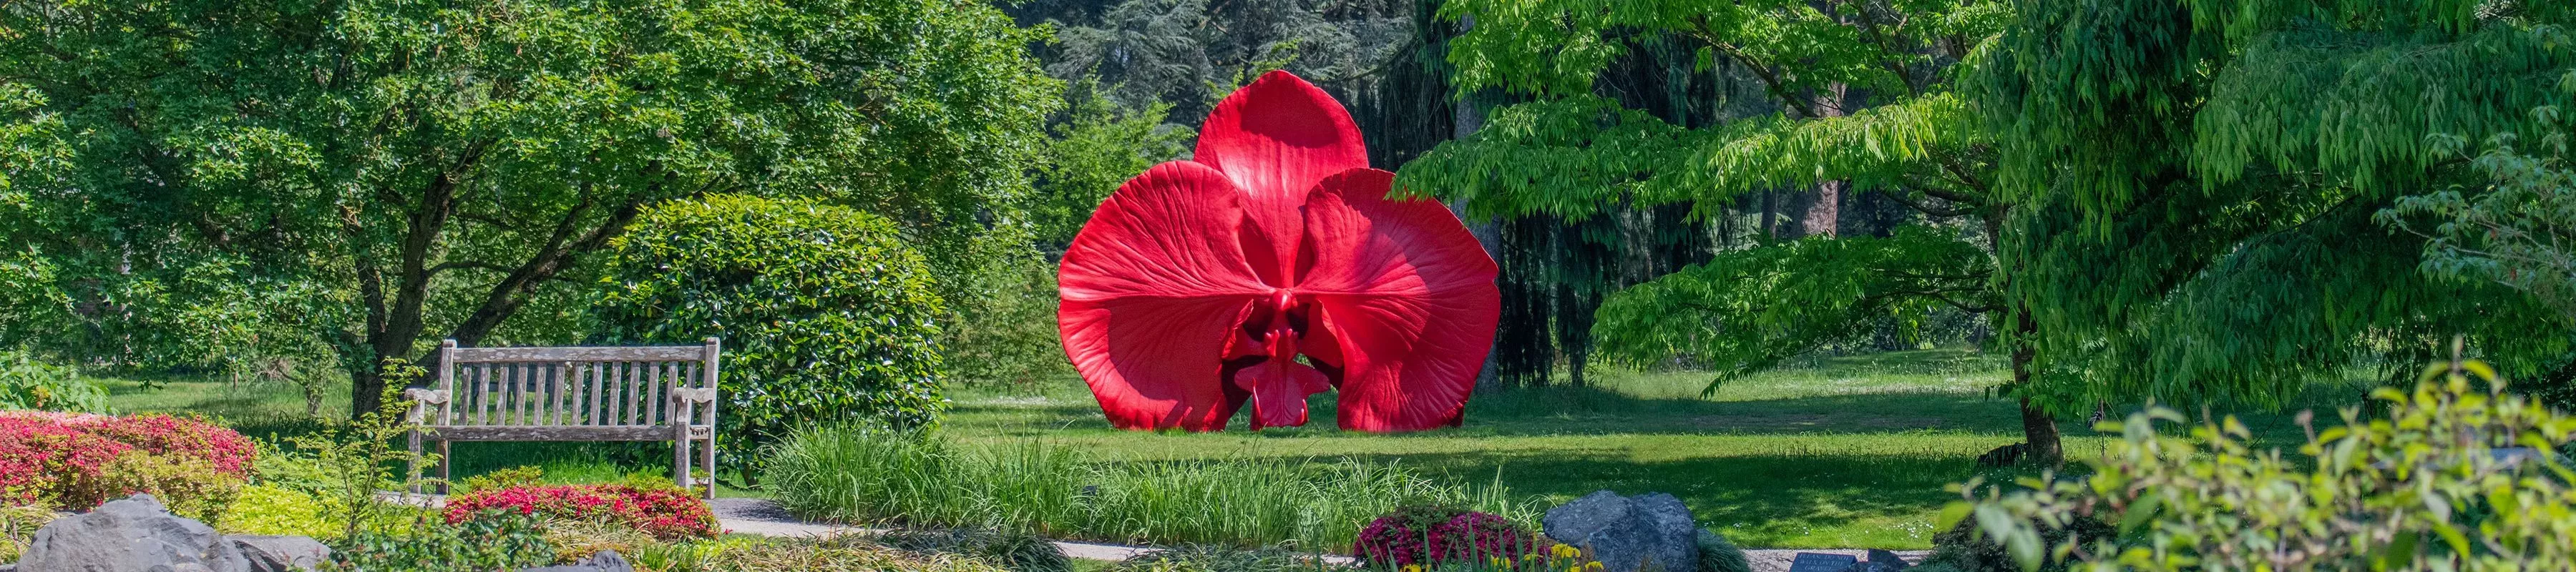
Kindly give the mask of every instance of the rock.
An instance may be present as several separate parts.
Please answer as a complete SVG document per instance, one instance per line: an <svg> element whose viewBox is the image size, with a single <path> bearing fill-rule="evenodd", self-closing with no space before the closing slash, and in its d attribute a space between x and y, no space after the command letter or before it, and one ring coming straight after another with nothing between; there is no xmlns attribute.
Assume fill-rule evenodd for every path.
<svg viewBox="0 0 2576 572"><path fill-rule="evenodd" d="M1698 572L1697 526L1687 507L1670 494L1656 493L1625 497L1603 490L1548 510L1542 520L1544 534L1558 542L1586 549L1610 572Z"/></svg>
<svg viewBox="0 0 2576 572"><path fill-rule="evenodd" d="M571 564L523 569L519 572L635 572L635 569L614 551L604 550Z"/></svg>
<svg viewBox="0 0 2576 572"><path fill-rule="evenodd" d="M36 531L19 564L19 572L249 572L249 565L235 546L203 523L170 514L152 495L140 494L107 503L87 513L55 520Z"/></svg>
<svg viewBox="0 0 2576 572"><path fill-rule="evenodd" d="M290 572L314 570L327 561L331 552L330 548L311 538L299 536L232 535L224 537L233 543L246 560L249 572Z"/></svg>

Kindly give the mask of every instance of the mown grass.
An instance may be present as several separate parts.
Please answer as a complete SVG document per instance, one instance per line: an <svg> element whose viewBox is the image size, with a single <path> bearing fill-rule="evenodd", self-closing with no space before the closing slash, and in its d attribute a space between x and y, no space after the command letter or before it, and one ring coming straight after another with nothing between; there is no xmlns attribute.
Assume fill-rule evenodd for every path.
<svg viewBox="0 0 2576 572"><path fill-rule="evenodd" d="M1975 456L2021 439L2016 405L1989 395L2009 374L1998 359L1966 350L1931 350L1827 358L1731 381L1710 397L1700 395L1710 376L1699 372L1596 372L1589 388L1556 387L1480 393L1470 402L1465 427L1401 435L1346 434L1333 428L1332 393L1318 395L1310 406L1317 416L1307 427L1203 434L1119 431L1109 428L1078 380L1066 379L1037 391L960 392L946 432L969 442L1004 443L1033 439L1068 445L1103 459L1139 463L1252 458L1390 463L1460 483L1497 482L1551 504L1607 488L1625 494L1666 491L1684 500L1703 524L1750 548L1928 548L1937 507L1957 497L1943 488L1977 475L2006 480L2027 470L1979 469ZM2284 413L2246 413L2248 424L2276 443L2296 441L2290 411L2305 407L2333 408L2357 401L2364 391L2354 383L2316 386ZM2061 423L2071 458L2087 456L2108 442L2077 419Z"/></svg>
<svg viewBox="0 0 2576 572"><path fill-rule="evenodd" d="M1173 467L1270 463L1276 466L1345 462L1397 467L1450 487L1498 482L1533 503L1554 503L1606 488L1624 493L1669 492L1685 500L1702 522L1749 548L1928 548L1932 514L1951 495L1942 487L1980 475L2005 480L2019 471L1978 469L1976 455L2020 439L2015 405L1987 394L2009 376L1995 357L1964 350L1928 350L1818 359L1729 382L1710 397L1700 395L1710 376L1699 372L1596 372L1589 388L1556 387L1479 393L1470 403L1465 427L1411 434L1377 435L1335 431L1330 393L1316 396L1308 427L1204 434L1129 432L1110 429L1078 379L1058 379L1032 391L957 390L942 433L966 446L1012 448L1038 442L1077 450L1086 462L1148 470ZM227 385L186 378L156 379L163 387L147 390L138 379L110 378L111 404L121 411L195 412L218 417L254 436L307 430L303 400L291 385ZM662 474L668 450L644 444L540 443L460 443L454 448L459 479L521 464L541 466L551 482L609 482L631 473ZM2329 410L2360 401L2368 382L2316 385L2281 412L2241 412L2260 440L2279 446L2299 441L2291 413L2316 408L2322 421L2337 418ZM2082 457L2107 442L2075 419L2060 424L2072 456ZM334 388L323 414L345 416L346 390ZM759 491L720 489L726 496L767 496L774 486ZM1223 469L1171 470L1216 475Z"/></svg>
<svg viewBox="0 0 2576 572"><path fill-rule="evenodd" d="M798 515L842 522L977 527L1036 532L1050 537L1155 544L1210 544L1253 547L1286 543L1329 551L1346 550L1363 522L1402 506L1424 504L1475 508L1527 521L1537 516L1523 498L1500 488L1463 486L1431 480L1399 466L1353 461L1316 462L1272 457L1105 463L1071 447L1037 440L962 445L940 435L859 427L829 427L802 431L775 449L765 481L780 504Z"/></svg>

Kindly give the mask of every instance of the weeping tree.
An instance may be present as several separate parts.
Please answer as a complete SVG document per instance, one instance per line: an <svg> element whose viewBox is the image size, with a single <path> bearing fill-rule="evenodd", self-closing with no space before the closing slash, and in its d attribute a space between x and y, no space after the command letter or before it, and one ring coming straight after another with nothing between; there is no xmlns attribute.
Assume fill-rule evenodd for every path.
<svg viewBox="0 0 2576 572"><path fill-rule="evenodd" d="M1451 17L1474 17L1474 26L1452 43L1461 89L1491 88L1519 93L1530 101L1499 108L1475 135L1437 149L1402 170L1399 185L1465 202L1472 213L1510 217L1546 216L1585 221L1623 207L1678 205L1699 218L1728 218L1746 202L1765 206L1747 243L1610 295L1591 326L1606 358L1643 363L1683 360L1720 370L1706 391L1713 392L1726 380L1827 346L1865 341L1887 322L1918 325L1941 311L1982 315L2002 327L2014 373L2004 392L2020 401L2030 456L2051 463L2060 456L2055 414L2091 403L2064 375L2048 375L2038 363L2029 312L2003 295L2035 263L1998 248L2025 204L1995 186L1995 145L1957 79L1978 46L2006 21L2005 7L1993 2L1751 2L1717 6L1577 0L1470 0L1446 6ZM1625 56L1645 49L1695 54L1699 69L1744 77L1768 113L1677 121L1603 85ZM1848 191L1904 211L1870 228L1841 228L1837 215L1780 217L1776 206L1784 189L1839 200Z"/></svg>
<svg viewBox="0 0 2576 572"><path fill-rule="evenodd" d="M428 341L445 336L470 344L501 340L569 341L577 295L606 249L648 205L708 194L801 195L863 208L897 222L944 276L966 275L1013 244L990 239L1019 224L1013 211L1042 118L1059 102L1058 83L1042 75L1024 47L1036 38L987 5L919 0L568 3L497 0L466 2L247 3L169 0L113 3L39 2L0 6L0 80L21 87L70 152L58 174L9 181L29 232L6 232L7 252L38 252L60 301L93 323L233 305L242 291L296 297L276 304L303 335L330 345L354 382L354 414L376 409L383 361L426 356Z"/></svg>
<svg viewBox="0 0 2576 572"><path fill-rule="evenodd" d="M2040 262L2006 285L2006 299L2030 309L2041 366L2080 370L2093 392L2187 403L2218 401L2277 407L2306 380L2341 375L2359 359L2389 364L2395 377L2455 335L2465 335L2511 378L2538 373L2568 351L2571 323L2541 302L2569 266L2534 246L2564 236L2544 204L2566 205L2561 185L2514 149L2479 151L2512 141L2564 141L2565 124L2555 122L2576 57L2565 31L2576 9L2562 3L2429 0L2393 3L2137 1L2023 2L1975 81L1997 144L1997 185L2027 208L2001 246L2012 257Z"/></svg>

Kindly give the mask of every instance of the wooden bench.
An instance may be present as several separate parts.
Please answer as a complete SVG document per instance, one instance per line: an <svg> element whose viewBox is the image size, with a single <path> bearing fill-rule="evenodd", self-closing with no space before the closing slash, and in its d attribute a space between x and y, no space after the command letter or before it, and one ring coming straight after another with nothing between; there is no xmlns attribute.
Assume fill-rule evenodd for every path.
<svg viewBox="0 0 2576 572"><path fill-rule="evenodd" d="M713 497L712 479L715 469L714 433L720 341L711 337L698 346L459 348L453 340L443 340L432 386L405 391L413 405L409 413L412 482L411 493L421 493L419 457L425 441L436 441L441 495L448 492L450 442L459 441L668 441L674 443L673 476L683 489L704 484L707 498ZM705 480L692 482L692 445L696 446Z"/></svg>

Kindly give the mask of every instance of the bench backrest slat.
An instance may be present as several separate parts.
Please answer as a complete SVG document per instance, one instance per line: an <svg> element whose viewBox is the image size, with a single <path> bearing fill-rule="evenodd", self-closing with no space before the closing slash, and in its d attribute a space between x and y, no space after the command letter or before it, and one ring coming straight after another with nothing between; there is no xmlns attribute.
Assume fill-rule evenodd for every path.
<svg viewBox="0 0 2576 572"><path fill-rule="evenodd" d="M714 353L700 346L668 347L449 348L442 348L443 355L454 359L439 366L436 385L449 396L434 412L423 411L425 426L583 426L610 427L665 426L685 420L694 425L710 425L713 404L680 404L681 390L709 389L715 381L707 361Z"/></svg>
<svg viewBox="0 0 2576 572"><path fill-rule="evenodd" d="M617 361L652 362L677 361L696 361L702 359L702 349L697 346L634 346L630 347L523 347L457 348L457 360L458 364L524 362L594 362Z"/></svg>

